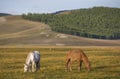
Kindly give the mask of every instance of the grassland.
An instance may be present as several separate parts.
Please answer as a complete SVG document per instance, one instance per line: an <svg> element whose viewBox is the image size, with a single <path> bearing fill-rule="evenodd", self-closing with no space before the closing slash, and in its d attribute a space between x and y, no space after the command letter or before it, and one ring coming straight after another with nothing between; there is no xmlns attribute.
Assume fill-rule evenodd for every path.
<svg viewBox="0 0 120 79"><path fill-rule="evenodd" d="M1 45L0 50L0 79L119 79L120 73L120 47L112 46L111 48L110 46L108 47L102 46L104 47L90 46L92 47L87 46L77 47L55 47L51 46L47 47L41 47L37 46L37 47L32 46L20 47L15 46L11 47L4 46L3 48ZM65 72L65 56L67 51L71 49L79 49L77 48L81 48L87 55L91 62L92 69L90 73L86 72L86 71L83 64L83 67L81 72L77 71L77 66L76 62L73 66L73 71L71 72ZM41 52L41 70L37 72L33 73L24 73L23 70L23 65L25 62L26 57L29 52L34 50L37 50Z"/></svg>

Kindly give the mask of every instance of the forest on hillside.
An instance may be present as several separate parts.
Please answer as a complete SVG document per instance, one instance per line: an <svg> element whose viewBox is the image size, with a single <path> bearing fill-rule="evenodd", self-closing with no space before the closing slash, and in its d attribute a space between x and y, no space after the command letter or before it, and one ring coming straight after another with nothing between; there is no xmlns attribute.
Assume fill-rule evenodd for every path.
<svg viewBox="0 0 120 79"><path fill-rule="evenodd" d="M120 9L118 8L99 7L93 7L95 8L83 9L71 10L66 13L62 12L63 13L50 13L46 14L32 13L24 14L21 16L25 19L27 19L29 20L43 22L49 25L53 31L59 32L62 33L69 34L73 35L86 37L100 39L120 39Z"/></svg>

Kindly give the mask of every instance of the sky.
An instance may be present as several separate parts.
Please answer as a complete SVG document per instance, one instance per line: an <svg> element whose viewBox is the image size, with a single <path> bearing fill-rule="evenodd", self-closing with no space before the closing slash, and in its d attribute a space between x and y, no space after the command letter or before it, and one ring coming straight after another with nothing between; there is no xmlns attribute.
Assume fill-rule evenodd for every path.
<svg viewBox="0 0 120 79"><path fill-rule="evenodd" d="M82 8L90 8L99 6L110 7L116 8L120 8L120 0L0 0L0 13L6 13L15 14L15 15L17 14L30 13L28 12L33 13L50 13L63 10L81 9Z"/></svg>

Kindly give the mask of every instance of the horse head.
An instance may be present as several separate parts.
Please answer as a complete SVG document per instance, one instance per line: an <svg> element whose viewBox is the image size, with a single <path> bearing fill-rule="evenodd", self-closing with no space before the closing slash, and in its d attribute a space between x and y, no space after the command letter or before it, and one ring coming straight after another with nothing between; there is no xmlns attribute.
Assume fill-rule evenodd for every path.
<svg viewBox="0 0 120 79"><path fill-rule="evenodd" d="M30 67L26 64L24 64L24 72L28 72L29 68Z"/></svg>
<svg viewBox="0 0 120 79"><path fill-rule="evenodd" d="M91 71L91 66L90 61L87 66L88 73L89 72Z"/></svg>

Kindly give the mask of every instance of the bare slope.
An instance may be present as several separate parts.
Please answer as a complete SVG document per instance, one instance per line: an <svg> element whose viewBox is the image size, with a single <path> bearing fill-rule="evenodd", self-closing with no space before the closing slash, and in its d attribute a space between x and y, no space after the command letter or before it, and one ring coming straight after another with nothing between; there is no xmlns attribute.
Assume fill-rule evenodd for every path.
<svg viewBox="0 0 120 79"><path fill-rule="evenodd" d="M101 45L99 46L104 45L110 46L113 45L119 45L120 47L120 40L102 40L86 38L80 37L64 34L58 33L51 31L50 27L47 25L42 23L29 21L27 20L22 19L21 16L6 16L4 17L0 17L0 45L49 45L47 46L53 45L51 46L55 45L59 45L57 46L64 45L72 45L70 46L74 45L74 46L78 45L82 46L80 45L88 45L92 46L94 45L96 46Z"/></svg>

